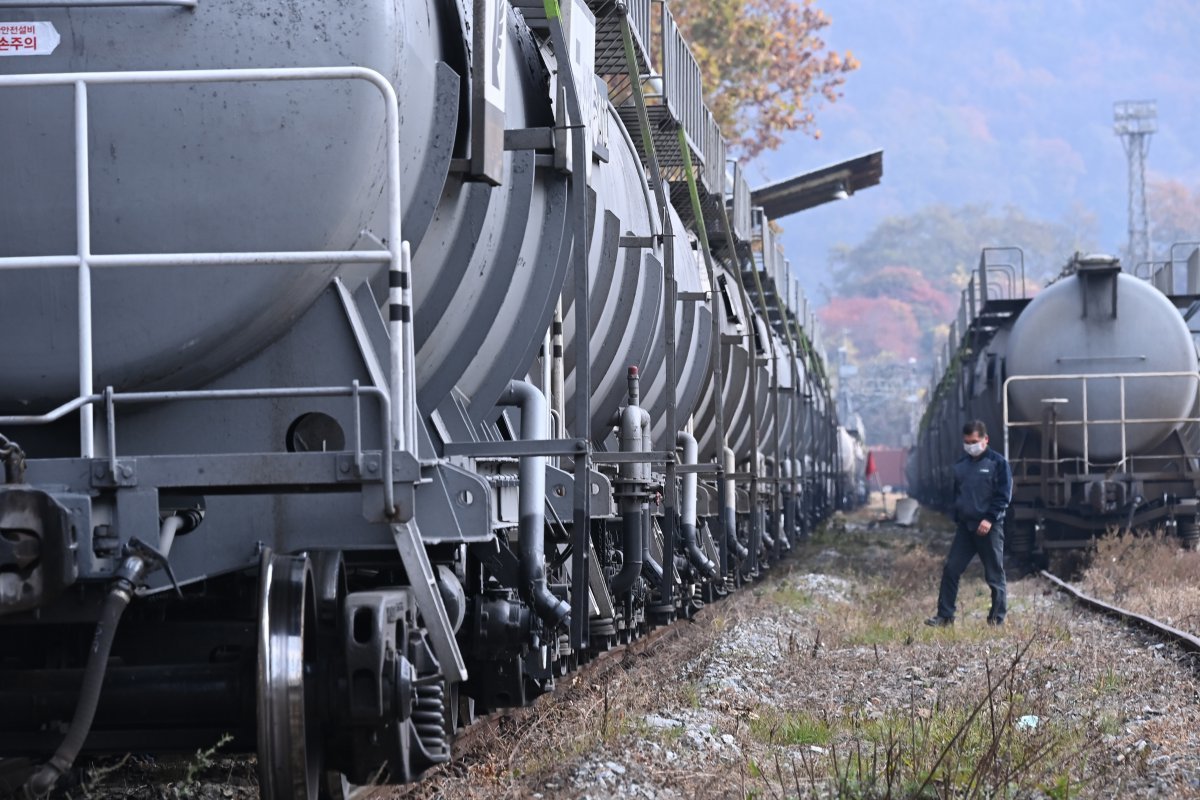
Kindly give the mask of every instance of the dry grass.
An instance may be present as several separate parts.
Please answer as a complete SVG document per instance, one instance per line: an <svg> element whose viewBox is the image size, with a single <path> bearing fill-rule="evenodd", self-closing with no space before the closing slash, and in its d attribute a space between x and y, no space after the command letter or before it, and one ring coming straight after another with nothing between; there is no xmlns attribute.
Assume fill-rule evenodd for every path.
<svg viewBox="0 0 1200 800"><path fill-rule="evenodd" d="M748 729L756 744L748 749L749 775L747 797L911 797L1072 796L1106 775L1106 759L1099 755L1102 738L1119 717L1112 709L1095 708L1074 716L1062 715L1044 677L1059 668L1057 650L1069 632L1055 621L1029 611L1023 598L1013 597L1015 624L1000 632L982 624L991 600L976 565L963 578L958 626L935 630L922 624L932 612L943 557L927 548L926 541L944 542L944 533L910 535L874 530L816 539L808 548L810 557L836 547L838 558L826 558L824 566L851 579L854 589L850 602L816 602L809 614L810 640L789 639L782 658L774 665L779 683L800 689L770 698L755 709ZM785 589L765 595L778 601L792 597Z"/></svg>
<svg viewBox="0 0 1200 800"><path fill-rule="evenodd" d="M982 679L934 689L940 681L908 673L906 699L859 704L852 695L838 698L821 711L782 708L765 709L750 729L764 745L753 750L751 758L754 797L854 797L871 798L916 797L1072 796L1107 776L1109 767L1101 746L1107 729L1101 717L1064 718L1042 689L1047 637L1036 633L1007 660L993 664L986 654Z"/></svg>
<svg viewBox="0 0 1200 800"><path fill-rule="evenodd" d="M1193 633L1200 633L1200 552L1182 549L1178 539L1156 532L1148 534L1113 534L1098 541L1094 549L1080 585L1083 590L1104 600L1163 621Z"/></svg>
<svg viewBox="0 0 1200 800"><path fill-rule="evenodd" d="M507 798L528 797L540 791L550 798L567 791L569 764L588 752L607 749L632 738L655 739L668 745L682 734L681 728L655 729L646 725L645 716L667 705L674 708L696 707L701 701L694 681L673 678L680 664L710 645L727 623L720 607L702 610L694 623L678 622L679 632L635 654L628 653L585 682L578 676L567 676L551 695L544 696L532 707L501 718L488 735L476 739L463 759L432 771L419 785L377 791L375 798ZM682 772L675 780L686 785L689 776Z"/></svg>
<svg viewBox="0 0 1200 800"><path fill-rule="evenodd" d="M1079 612L1033 579L1010 583L1010 625L998 630L984 625L990 599L977 564L963 577L958 626L932 630L921 623L932 612L948 531L936 525L917 532L867 525L852 518L804 546L792 566L772 573L762 584L716 605L684 638L630 661L591 686L568 682L565 691L498 733L477 758L445 770L431 782L389 797L628 797L630 775L662 797L825 798L1111 797L1148 794L1195 795L1200 784L1200 710L1191 676L1163 651L1150 649L1119 627ZM685 719L737 744L719 751L691 747L681 728L650 728L647 713ZM583 772L616 761L630 771L618 783L572 783Z"/></svg>

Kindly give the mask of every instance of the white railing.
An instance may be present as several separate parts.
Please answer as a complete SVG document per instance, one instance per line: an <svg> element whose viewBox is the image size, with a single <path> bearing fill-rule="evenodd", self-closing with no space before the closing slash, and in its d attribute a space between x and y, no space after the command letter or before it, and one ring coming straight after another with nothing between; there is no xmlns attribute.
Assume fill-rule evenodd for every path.
<svg viewBox="0 0 1200 800"><path fill-rule="evenodd" d="M94 405L105 399L93 387L92 269L120 267L201 267L223 265L290 265L372 263L387 264L392 275L389 294L390 378L387 396L381 399L390 444L381 446L388 463L393 449L415 450L416 412L409 253L401 231L400 127L397 97L391 84L380 73L361 67L290 68L109 72L0 75L0 90L16 87L74 86L74 136L77 252L72 255L0 257L0 270L75 268L78 272L78 351L79 393L76 398L45 414L0 417L0 425L36 425L55 420L78 409L80 416L80 456L94 458ZM377 250L339 251L220 252L159 254L96 254L91 251L91 235L88 130L88 87L98 85L281 82L290 81L363 81L377 88L385 105L388 243ZM256 397L339 393L359 395L359 388L310 387L302 388L250 390L245 394ZM138 402L195 399L210 392L146 392L115 396L118 401ZM114 395L108 392L110 409Z"/></svg>
<svg viewBox="0 0 1200 800"><path fill-rule="evenodd" d="M1043 420L1029 421L1010 421L1009 391L1013 383L1061 381L1079 381L1081 396L1080 419L1055 419L1055 425L1059 427L1082 426L1082 457L1085 468L1092 466L1090 456L1089 427L1096 425L1120 426L1121 453L1119 461L1103 466L1120 467L1128 460L1127 443L1127 428L1131 425L1158 424L1181 424L1200 421L1200 417L1158 418L1131 418L1127 416L1126 399L1126 384L1128 380L1149 379L1185 379L1193 382L1193 399L1200 388L1200 372L1193 371L1176 372L1103 373L1047 375L1021 375L1007 378L1004 383L1002 406L1005 457L1009 458L1010 428L1041 428ZM1095 380L1118 380L1119 416L1113 419L1089 419L1088 392L1088 383ZM1048 399L1043 402L1066 402L1062 399Z"/></svg>

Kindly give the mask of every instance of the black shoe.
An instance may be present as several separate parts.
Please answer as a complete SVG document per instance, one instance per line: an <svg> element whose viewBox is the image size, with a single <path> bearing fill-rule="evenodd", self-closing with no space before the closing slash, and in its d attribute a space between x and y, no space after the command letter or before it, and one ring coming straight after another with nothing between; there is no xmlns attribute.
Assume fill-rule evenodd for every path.
<svg viewBox="0 0 1200 800"><path fill-rule="evenodd" d="M954 620L951 618L946 618L939 616L934 616L924 621L924 624L931 627L948 627L953 625Z"/></svg>
<svg viewBox="0 0 1200 800"><path fill-rule="evenodd" d="M987 625L992 626L1000 627L1004 626L1004 619L999 617L993 617L989 616L987 619Z"/></svg>

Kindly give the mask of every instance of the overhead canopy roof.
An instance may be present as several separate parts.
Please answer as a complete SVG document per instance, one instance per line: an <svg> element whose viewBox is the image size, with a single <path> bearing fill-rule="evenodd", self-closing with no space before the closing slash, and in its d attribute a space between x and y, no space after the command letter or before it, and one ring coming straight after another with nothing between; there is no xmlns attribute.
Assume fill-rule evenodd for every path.
<svg viewBox="0 0 1200 800"><path fill-rule="evenodd" d="M838 199L843 199L861 189L880 184L883 172L883 150L871 153L758 188L752 191L752 205L762 207L769 218L778 219Z"/></svg>

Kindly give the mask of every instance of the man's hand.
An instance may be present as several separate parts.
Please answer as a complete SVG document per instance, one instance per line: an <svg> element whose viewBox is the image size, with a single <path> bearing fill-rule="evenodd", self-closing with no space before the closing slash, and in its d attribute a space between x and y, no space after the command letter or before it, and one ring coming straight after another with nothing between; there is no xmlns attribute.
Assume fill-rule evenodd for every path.
<svg viewBox="0 0 1200 800"><path fill-rule="evenodd" d="M982 520L979 525L976 532L980 536L987 536L992 527L992 523L987 520Z"/></svg>

